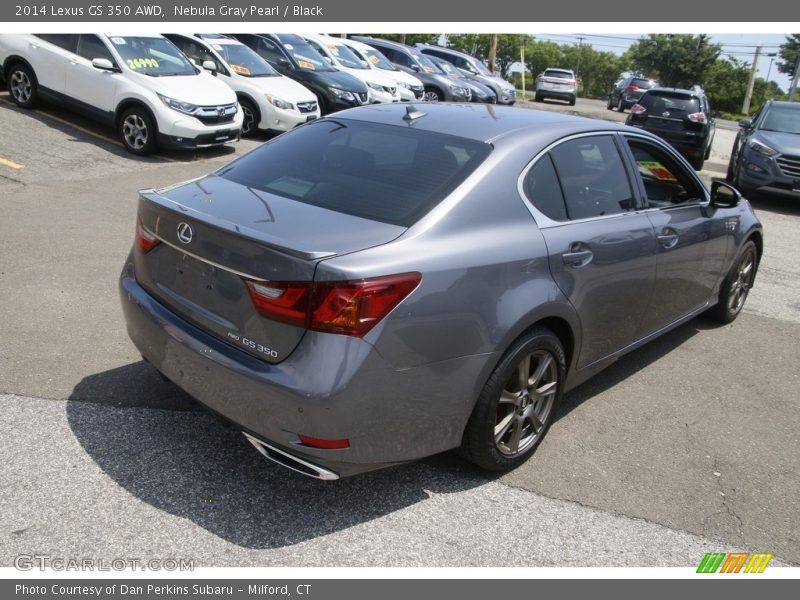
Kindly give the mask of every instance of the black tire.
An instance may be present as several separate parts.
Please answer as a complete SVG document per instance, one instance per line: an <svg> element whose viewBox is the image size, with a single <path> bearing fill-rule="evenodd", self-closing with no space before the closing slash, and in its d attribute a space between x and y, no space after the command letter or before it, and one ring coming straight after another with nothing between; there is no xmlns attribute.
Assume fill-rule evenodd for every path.
<svg viewBox="0 0 800 600"><path fill-rule="evenodd" d="M557 405L562 395L566 369L566 359L560 340L549 330L542 327L535 327L516 340L503 356L487 381L477 401L464 432L460 454L469 461L484 469L492 471L507 471L520 465L532 455L549 429Z"/></svg>
<svg viewBox="0 0 800 600"><path fill-rule="evenodd" d="M432 86L426 86L424 92L423 99L428 102L442 102L446 99L442 91Z"/></svg>
<svg viewBox="0 0 800 600"><path fill-rule="evenodd" d="M730 323L735 320L741 311L754 281L758 265L758 255L755 243L749 239L743 246L738 256L722 284L719 295L719 302L709 312L710 316L723 323Z"/></svg>
<svg viewBox="0 0 800 600"><path fill-rule="evenodd" d="M609 94L607 102L607 107L605 107L609 110L613 110L613 99L611 94Z"/></svg>
<svg viewBox="0 0 800 600"><path fill-rule="evenodd" d="M241 132L241 137L250 137L254 135L258 132L258 125L261 119L260 112L253 102L242 97L239 102L243 112L244 116Z"/></svg>
<svg viewBox="0 0 800 600"><path fill-rule="evenodd" d="M536 92L534 98L535 102L542 102L544 101L544 97L537 93Z"/></svg>
<svg viewBox="0 0 800 600"><path fill-rule="evenodd" d="M688 158L690 165L697 171L703 170L702 169L705 161L703 156L697 157Z"/></svg>
<svg viewBox="0 0 800 600"><path fill-rule="evenodd" d="M710 158L712 149L713 142L713 138L709 143L704 154L704 159L707 160Z"/></svg>
<svg viewBox="0 0 800 600"><path fill-rule="evenodd" d="M120 117L118 129L123 146L130 152L136 155L142 156L150 154L157 149L157 130L152 118L147 110L139 106L131 106L124 111Z"/></svg>
<svg viewBox="0 0 800 600"><path fill-rule="evenodd" d="M730 183L735 185L735 181L737 173L737 169L738 153L736 150L738 149L740 140L740 136L738 133L735 139L726 174L726 181Z"/></svg>
<svg viewBox="0 0 800 600"><path fill-rule="evenodd" d="M576 102L576 98L575 96L571 96L569 100L569 104L570 106L574 106Z"/></svg>
<svg viewBox="0 0 800 600"><path fill-rule="evenodd" d="M32 70L23 63L18 62L11 65L6 75L6 82L11 97L14 103L19 107L28 109L35 107L39 100L38 89L38 83Z"/></svg>
<svg viewBox="0 0 800 600"><path fill-rule="evenodd" d="M620 96L617 103L617 111L620 113L624 113L625 109L625 106L623 101L622 96Z"/></svg>

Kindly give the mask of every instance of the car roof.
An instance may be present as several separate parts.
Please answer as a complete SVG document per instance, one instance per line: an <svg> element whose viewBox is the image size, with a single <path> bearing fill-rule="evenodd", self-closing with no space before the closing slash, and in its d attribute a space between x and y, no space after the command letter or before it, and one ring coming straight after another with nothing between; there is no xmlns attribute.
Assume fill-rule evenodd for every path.
<svg viewBox="0 0 800 600"><path fill-rule="evenodd" d="M453 135L487 143L515 135L548 137L557 129L559 136L592 131L632 131L629 127L616 123L553 112L488 104L456 103L412 103L399 104L376 104L352 109L326 117L330 119L345 118L398 126L408 126L432 132ZM417 111L423 115L409 122L403 119L409 111Z"/></svg>
<svg viewBox="0 0 800 600"><path fill-rule="evenodd" d="M767 102L767 104L772 105L788 108L795 110L800 110L800 103L770 99Z"/></svg>
<svg viewBox="0 0 800 600"><path fill-rule="evenodd" d="M403 44L380 38L374 38L366 36L355 36L351 39L370 45L374 42L387 46L399 51L411 52L418 51L413 47Z"/></svg>

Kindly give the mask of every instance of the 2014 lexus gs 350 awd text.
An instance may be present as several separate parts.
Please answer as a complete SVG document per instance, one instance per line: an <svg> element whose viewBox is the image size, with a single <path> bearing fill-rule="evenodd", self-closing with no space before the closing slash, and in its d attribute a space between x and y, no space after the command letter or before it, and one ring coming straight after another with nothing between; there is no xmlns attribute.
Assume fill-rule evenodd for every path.
<svg viewBox="0 0 800 600"><path fill-rule="evenodd" d="M706 310L726 323L737 317L753 284L763 247L762 229L748 202L723 181L706 188L686 161L658 137L626 126L546 112L488 105L386 104L353 109L305 124L266 143L203 178L140 194L135 241L119 282L129 336L147 361L203 404L235 423L263 455L295 470L321 479L334 479L458 448L469 461L489 470L507 470L523 463L543 440L563 394L626 353Z"/></svg>

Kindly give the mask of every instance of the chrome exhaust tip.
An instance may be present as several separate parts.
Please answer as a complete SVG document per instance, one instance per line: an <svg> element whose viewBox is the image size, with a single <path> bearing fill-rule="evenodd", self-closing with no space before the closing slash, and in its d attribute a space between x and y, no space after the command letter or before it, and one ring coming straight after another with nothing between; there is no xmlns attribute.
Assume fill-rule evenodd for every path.
<svg viewBox="0 0 800 600"><path fill-rule="evenodd" d="M337 480L341 477L336 473L330 470L290 454L256 438L244 431L243 434L250 443L266 458L280 465L299 473L313 478L328 481Z"/></svg>

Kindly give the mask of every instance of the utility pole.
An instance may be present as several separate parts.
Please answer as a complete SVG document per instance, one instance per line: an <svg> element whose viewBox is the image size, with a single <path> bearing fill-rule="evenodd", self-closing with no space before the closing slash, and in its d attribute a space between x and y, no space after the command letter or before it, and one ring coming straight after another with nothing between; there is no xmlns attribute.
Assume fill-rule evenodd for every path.
<svg viewBox="0 0 800 600"><path fill-rule="evenodd" d="M757 71L757 65L760 55L762 47L762 44L759 42L756 48L746 92L741 112L746 115L749 114L750 105Z"/></svg>
<svg viewBox="0 0 800 600"><path fill-rule="evenodd" d="M582 51L582 42L585 38L580 36L576 36L579 40L578 55L576 68L575 72L576 84L576 92L580 81L579 76L580 63L581 59Z"/></svg>
<svg viewBox="0 0 800 600"><path fill-rule="evenodd" d="M524 101L526 98L526 75L525 52L525 38L523 38L522 43L520 50L520 60L522 67L522 100Z"/></svg>
<svg viewBox="0 0 800 600"><path fill-rule="evenodd" d="M800 54L798 54L794 70L792 81L789 92L789 102L794 101L795 96L797 87L800 79Z"/></svg>
<svg viewBox="0 0 800 600"><path fill-rule="evenodd" d="M489 69L493 74L496 70L496 58L498 39L498 34L491 34L490 41L489 55L488 56Z"/></svg>

